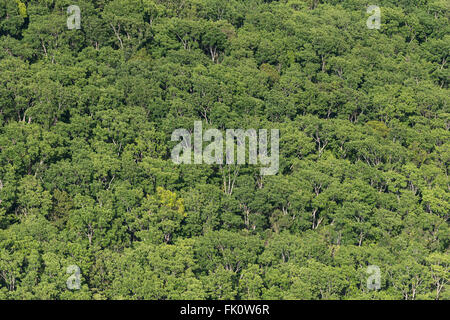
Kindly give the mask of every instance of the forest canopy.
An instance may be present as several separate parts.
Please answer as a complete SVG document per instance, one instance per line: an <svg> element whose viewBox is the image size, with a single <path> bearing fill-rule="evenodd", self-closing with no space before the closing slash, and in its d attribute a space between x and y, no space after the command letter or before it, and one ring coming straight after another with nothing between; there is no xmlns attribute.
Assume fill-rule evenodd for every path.
<svg viewBox="0 0 450 320"><path fill-rule="evenodd" d="M0 299L449 299L450 126L448 54L450 50L450 2L443 0L284 0L0 0ZM176 164L171 160L171 133L178 128L193 130L195 121L201 121L204 128L224 130L231 128L279 129L279 173L264 176L256 165ZM369 265L380 269L380 287L372 290L367 284ZM380 28L368 28L369 5L380 7ZM67 8L77 5L81 19L71 18L76 12Z"/></svg>

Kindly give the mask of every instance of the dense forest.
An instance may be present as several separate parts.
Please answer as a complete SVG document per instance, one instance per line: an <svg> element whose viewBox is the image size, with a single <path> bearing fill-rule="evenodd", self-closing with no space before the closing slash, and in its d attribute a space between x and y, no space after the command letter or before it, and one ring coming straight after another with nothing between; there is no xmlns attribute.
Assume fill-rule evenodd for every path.
<svg viewBox="0 0 450 320"><path fill-rule="evenodd" d="M450 125L448 54L450 50L450 3L446 0L284 0L0 0L0 299L449 299ZM192 130L195 121L201 121L204 128L235 128L280 129L278 174L262 175L257 164L175 164L171 158L171 135L178 127ZM368 28L370 5L380 6L381 28ZM378 270L380 287L368 287L369 265ZM67 8L77 5L80 16L69 18L78 12Z"/></svg>

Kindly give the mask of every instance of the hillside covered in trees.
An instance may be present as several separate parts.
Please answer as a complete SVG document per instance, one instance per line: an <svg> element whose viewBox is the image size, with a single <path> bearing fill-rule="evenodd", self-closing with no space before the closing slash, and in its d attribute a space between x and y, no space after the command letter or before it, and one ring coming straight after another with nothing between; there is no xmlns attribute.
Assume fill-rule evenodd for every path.
<svg viewBox="0 0 450 320"><path fill-rule="evenodd" d="M0 0L0 299L449 299L450 127L448 54L450 50L449 2L445 0L281 0ZM280 129L279 172L275 175L260 175L259 165L173 164L171 133L178 128L192 129L196 120L206 128ZM367 28L368 6L377 4L381 11L381 28ZM368 288L368 266L379 267L380 288ZM67 21L73 5L80 7L81 20ZM80 29L68 27L78 22Z"/></svg>

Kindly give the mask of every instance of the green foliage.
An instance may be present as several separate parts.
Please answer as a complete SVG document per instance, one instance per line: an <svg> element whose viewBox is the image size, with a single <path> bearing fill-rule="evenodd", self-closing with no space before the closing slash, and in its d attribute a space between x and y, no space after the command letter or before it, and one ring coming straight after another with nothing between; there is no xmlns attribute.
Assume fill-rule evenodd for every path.
<svg viewBox="0 0 450 320"><path fill-rule="evenodd" d="M67 7L73 3L65 0L1 0L0 5L0 299L440 299L449 300L450 127L448 54L450 47L449 1L402 1L380 0L381 29L367 29L367 1L306 0L273 1L251 0L129 0L75 1L81 10L81 29L67 29ZM277 176L262 176L254 165L175 165L170 158L172 132L178 128L191 129L199 119L205 128L278 128L280 132L280 170ZM381 290L368 290L366 267L376 264L381 270ZM74 265L80 267L80 288L69 289L67 267Z"/></svg>

